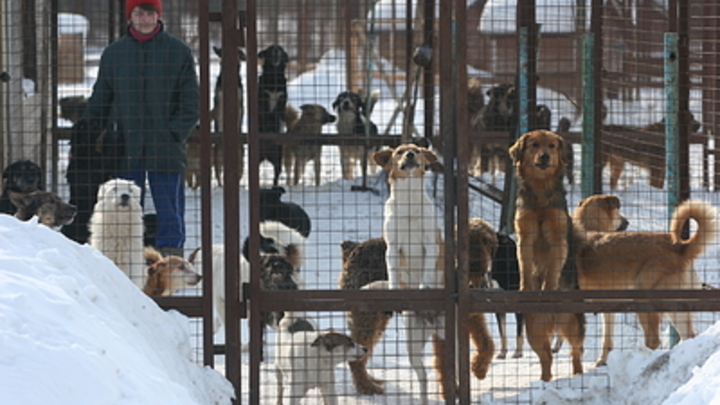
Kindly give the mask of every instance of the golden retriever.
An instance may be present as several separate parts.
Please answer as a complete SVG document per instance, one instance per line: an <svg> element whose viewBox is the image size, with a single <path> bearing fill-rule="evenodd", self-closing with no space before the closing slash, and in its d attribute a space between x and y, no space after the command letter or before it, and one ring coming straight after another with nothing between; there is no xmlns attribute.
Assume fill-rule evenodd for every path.
<svg viewBox="0 0 720 405"><path fill-rule="evenodd" d="M509 152L518 180L515 219L514 224L518 239L518 260L520 275L520 291L560 289L561 274L569 253L569 237L571 230L571 220L569 216L563 183L563 177L566 166L565 142L561 136L546 130L536 130L524 134L510 147ZM577 345L584 335L584 324L582 314L528 313L526 317L526 329L528 342L540 359L541 365L541 379L549 382L552 378L552 354L550 341L557 325L560 333L573 344L572 357L574 374L582 373L582 347Z"/></svg>

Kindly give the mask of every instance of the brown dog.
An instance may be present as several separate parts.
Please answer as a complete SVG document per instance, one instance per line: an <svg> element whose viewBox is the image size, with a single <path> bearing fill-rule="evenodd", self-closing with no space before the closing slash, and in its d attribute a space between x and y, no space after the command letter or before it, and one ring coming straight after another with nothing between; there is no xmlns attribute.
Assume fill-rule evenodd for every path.
<svg viewBox="0 0 720 405"><path fill-rule="evenodd" d="M580 289L609 290L623 290L700 289L701 285L692 266L695 259L704 253L706 247L716 240L718 230L716 209L705 201L689 200L678 206L671 219L670 232L576 232L577 245L576 262ZM655 349L660 346L659 331L661 313L638 313L637 315L645 334L645 343L648 348ZM612 339L614 320L614 314L604 314L603 347L596 365L604 365L613 346ZM695 337L691 313L684 312L667 314L683 339ZM681 235L683 227L689 219L694 219L698 227L691 239L683 240Z"/></svg>
<svg viewBox="0 0 720 405"><path fill-rule="evenodd" d="M322 146L320 142L298 140L300 141L289 141L283 144L283 155L282 159L289 185L298 185L300 180L304 172L306 164L312 160L314 164L315 185L318 186L321 180L321 160ZM328 112L323 106L316 104L305 104L300 107L301 111L300 118L289 127L287 139L292 140L294 135L305 134L321 134L323 124L335 122L336 117Z"/></svg>
<svg viewBox="0 0 720 405"><path fill-rule="evenodd" d="M179 256L170 255L165 257L152 247L146 247L144 251L145 260L148 265L146 283L143 289L144 293L151 296L171 296L178 292L180 289L196 285L201 281L202 276L196 272L193 265L187 260Z"/></svg>
<svg viewBox="0 0 720 405"><path fill-rule="evenodd" d="M369 286L378 281L384 281L388 279L385 255L387 246L383 238L374 238L363 242L345 241L341 242L343 270L340 276L339 285L341 289L356 290ZM376 345L382 336L392 315L392 312L350 311L348 315L348 324L352 339L368 349L367 355L359 360L349 362L354 384L358 393L362 395L372 395L384 393L383 382L373 377L367 372L366 365Z"/></svg>
<svg viewBox="0 0 720 405"><path fill-rule="evenodd" d="M382 238L375 238L362 242L346 241L342 242L343 270L340 277L339 284L341 289L379 289L386 288L388 278L385 255L388 246ZM366 364L373 349L380 339L392 315L391 312L373 312L353 311L348 314L348 322L353 340L368 348L368 356L360 360L349 363L352 372L354 385L359 393L365 395L380 394L384 392L382 381L374 378L367 373ZM479 218L472 218L469 225L470 282L471 288L484 288L484 280L490 267L491 259L497 244L495 233L487 222ZM485 314L474 313L469 315L465 325L469 332L471 340L476 349L471 362L471 370L476 377L481 380L485 378L490 366L494 350L494 343L486 324ZM433 339L436 369L442 369L445 353L444 339ZM447 392L448 387L444 387L442 392ZM441 378L439 383L444 384Z"/></svg>
<svg viewBox="0 0 720 405"><path fill-rule="evenodd" d="M37 214L39 223L54 229L72 223L77 212L77 206L63 202L59 196L51 192L40 190L26 193L10 190L9 195L11 203L16 207L15 217L23 221L27 221Z"/></svg>
<svg viewBox="0 0 720 405"><path fill-rule="evenodd" d="M610 186L612 190L616 190L618 185L619 180L624 170L626 160L649 171L649 177L648 181L650 186L661 189L664 187L666 164L666 150L664 142L657 145L645 143L640 143L632 147L609 144L604 145L603 150L603 165L609 165L610 169ZM640 128L640 131L651 132L661 135L665 135L665 118L660 121ZM689 128L690 132L697 133L702 125L690 114ZM618 127L609 126L608 130Z"/></svg>
<svg viewBox="0 0 720 405"><path fill-rule="evenodd" d="M520 290L557 290L560 286L560 277L569 252L569 237L571 229L571 222L568 212L563 179L566 162L565 144L561 136L546 130L535 130L522 135L508 150L515 168L518 181L516 202L515 227L518 239L518 258L520 274ZM557 322L558 330L573 346L571 354L574 374L582 373L582 339L584 335L584 325L576 314L543 314L531 313L526 315L526 327L528 342L540 359L542 371L540 376L543 381L551 381L552 354L550 341Z"/></svg>

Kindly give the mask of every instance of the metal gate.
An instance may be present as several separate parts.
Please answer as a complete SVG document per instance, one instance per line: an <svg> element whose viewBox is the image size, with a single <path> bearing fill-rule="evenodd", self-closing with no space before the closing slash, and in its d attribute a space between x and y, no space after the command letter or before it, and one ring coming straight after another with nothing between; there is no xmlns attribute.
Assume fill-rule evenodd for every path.
<svg viewBox="0 0 720 405"><path fill-rule="evenodd" d="M343 403L418 403L425 396L407 350L417 335L427 339L422 368L427 371L429 400L450 403L533 403L547 401L549 388L568 387L583 402L601 385L610 390L609 376L594 364L601 345L601 313L622 313L615 351L635 350L644 344L633 313L695 312L698 333L712 325L719 307L715 244L693 265L707 289L645 290L502 291L487 284L471 286L481 246L470 239L472 218L484 218L494 230L513 236L515 182L506 150L521 133L547 124L569 144L573 178L565 181L571 213L581 198L608 191L618 194L633 230L664 232L669 215L679 202L693 196L717 204L718 160L715 136L720 115L717 39L720 32L720 8L714 0L652 2L558 1L559 5L539 1L395 0L332 1L165 0L166 28L187 42L196 56L201 90L199 125L187 145L192 162L187 185L187 256L199 246L205 269L203 286L172 297L155 297L161 307L178 309L192 318L197 362L220 369L235 386L238 403L269 403L278 397L275 361L296 362L295 376L334 375L333 390L324 393ZM99 50L118 37L124 27L123 0L102 2L60 2L45 10L41 1L3 2L12 15L35 9L37 31L21 23L1 33L4 65L35 79L38 91L25 98L19 82L2 87L2 163L29 157L44 163L49 184L65 198L70 193L64 178L71 124L60 108L64 97L88 94L87 75L95 72ZM442 287L421 289L359 288L366 283L342 281L351 245L383 237L384 206L389 190L382 170L373 161L373 151L412 142L434 151L442 164L427 167L425 191L435 206L444 251ZM569 311L587 315L584 368L608 382L573 375L566 349L554 355L554 381L541 387L538 356L526 344L521 359L491 359L501 350L494 313L564 313ZM262 197L274 184L273 150L280 151L278 185L283 187L282 199L307 211L312 227L302 245L304 260L298 271L304 282L278 286L264 279L262 225L268 205ZM314 370L297 366L300 355L288 357L282 330L265 325L271 312L301 313L319 328L365 339L371 354L364 360ZM283 66L288 105L278 127L265 126L267 96L277 105L280 89L262 87L268 57L258 54L275 43L289 55ZM340 120L347 119L337 96L351 90L370 108L359 108L361 131L343 132ZM216 331L211 267L224 271L225 316L220 334ZM303 128L293 124L308 104L319 106L336 119ZM503 88L513 122L498 124L485 114ZM409 313L445 337L442 341L403 326ZM87 17L91 28L63 30L65 11ZM673 330L663 323L664 349L674 345ZM45 34L53 40L32 49L22 48ZM213 253L213 245L224 246L222 270ZM323 393L310 389L306 401L321 402ZM27 53L21 63L9 57L15 48ZM377 250L369 256L377 266L386 263ZM318 185L315 180L315 160L320 160ZM292 395L286 378L285 401ZM249 256L242 258L246 237ZM543 118L542 105L553 115ZM485 335L495 348L482 344Z"/></svg>

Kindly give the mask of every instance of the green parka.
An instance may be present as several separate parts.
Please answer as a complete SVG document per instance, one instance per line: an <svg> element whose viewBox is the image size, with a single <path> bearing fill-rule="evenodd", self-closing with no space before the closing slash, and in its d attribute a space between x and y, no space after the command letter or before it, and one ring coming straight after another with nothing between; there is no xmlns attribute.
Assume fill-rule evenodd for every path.
<svg viewBox="0 0 720 405"><path fill-rule="evenodd" d="M131 170L137 167L138 158L145 156L145 170L152 171L184 172L187 164L186 142L199 117L199 89L194 58L188 46L180 40L161 29L159 33L149 41L141 43L127 33L105 49L101 57L98 76L84 116L87 120L97 120L101 128L116 128L124 140L125 157L121 163L121 170Z"/></svg>

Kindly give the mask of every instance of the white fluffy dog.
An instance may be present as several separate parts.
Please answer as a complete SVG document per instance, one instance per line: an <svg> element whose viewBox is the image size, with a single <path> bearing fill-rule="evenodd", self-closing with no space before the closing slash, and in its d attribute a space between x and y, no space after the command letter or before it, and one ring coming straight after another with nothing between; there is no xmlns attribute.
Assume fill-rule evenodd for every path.
<svg viewBox="0 0 720 405"><path fill-rule="evenodd" d="M97 200L89 224L90 237L89 244L111 259L140 289L144 287L146 281L143 236L143 226L141 200L141 190L132 180L116 179L111 179L101 185L98 191Z"/></svg>

